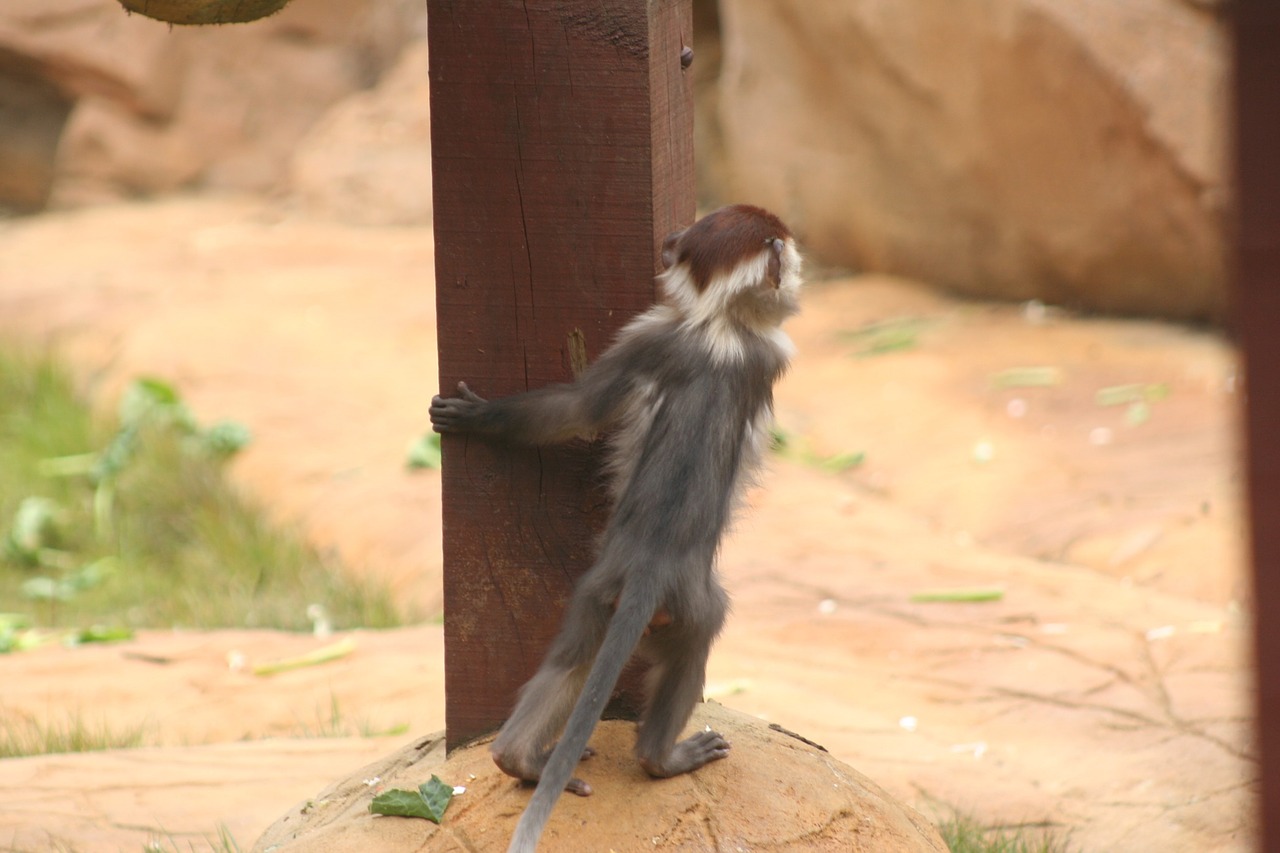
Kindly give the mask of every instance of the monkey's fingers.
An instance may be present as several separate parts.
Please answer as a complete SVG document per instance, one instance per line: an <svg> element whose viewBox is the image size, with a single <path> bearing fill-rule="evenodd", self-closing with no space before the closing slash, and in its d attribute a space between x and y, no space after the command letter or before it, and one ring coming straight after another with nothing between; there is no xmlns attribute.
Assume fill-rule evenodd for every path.
<svg viewBox="0 0 1280 853"><path fill-rule="evenodd" d="M472 406L468 402L454 398L446 398L434 396L429 411L429 416L434 430L440 433L458 431L463 430L465 425L465 410Z"/></svg>
<svg viewBox="0 0 1280 853"><path fill-rule="evenodd" d="M463 380L458 383L457 389L462 398L473 403L485 403L487 400L474 393Z"/></svg>
<svg viewBox="0 0 1280 853"><path fill-rule="evenodd" d="M452 417L442 398L436 397L433 401L429 411L430 420L434 431L438 433L449 432L452 428Z"/></svg>

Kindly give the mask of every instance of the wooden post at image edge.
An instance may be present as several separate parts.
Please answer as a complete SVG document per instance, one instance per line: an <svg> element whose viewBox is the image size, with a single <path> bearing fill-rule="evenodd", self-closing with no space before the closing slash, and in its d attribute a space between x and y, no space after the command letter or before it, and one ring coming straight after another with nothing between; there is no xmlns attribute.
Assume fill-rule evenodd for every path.
<svg viewBox="0 0 1280 853"><path fill-rule="evenodd" d="M1280 441L1276 441L1280 417L1280 88L1280 5L1271 0L1241 0L1228 6L1234 43L1235 71L1232 101L1236 206L1234 316L1243 352L1245 453L1253 587L1256 717L1261 778L1259 851L1280 851L1280 623L1274 615L1280 610Z"/></svg>
<svg viewBox="0 0 1280 853"><path fill-rule="evenodd" d="M606 348L625 321L652 304L661 239L694 219L691 79L680 58L692 39L691 0L529 0L523 3L428 0L437 303L442 394L464 379L481 396L496 397L571 379ZM607 509L597 443L538 449L504 447L448 435L443 440L443 498L446 730L449 749L494 729L509 714L519 688L535 670L556 631L573 582L590 564ZM611 706L612 716L633 716L640 706L634 671Z"/></svg>

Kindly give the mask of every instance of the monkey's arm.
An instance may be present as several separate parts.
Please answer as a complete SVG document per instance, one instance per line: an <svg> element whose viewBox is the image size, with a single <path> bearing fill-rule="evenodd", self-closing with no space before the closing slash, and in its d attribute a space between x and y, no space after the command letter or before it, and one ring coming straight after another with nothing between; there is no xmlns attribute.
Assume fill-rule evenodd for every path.
<svg viewBox="0 0 1280 853"><path fill-rule="evenodd" d="M465 382L459 382L457 397L434 397L429 411L433 428L438 433L466 433L501 439L521 444L542 445L563 442L591 431L580 411L582 405L573 385L555 385L489 402L472 392Z"/></svg>
<svg viewBox="0 0 1280 853"><path fill-rule="evenodd" d="M490 401L476 395L463 381L458 384L458 397L435 396L429 409L434 431L442 433L470 433L527 445L543 445L561 443L577 437L591 437L614 419L624 403L629 387L624 360L608 352L574 384L554 384L530 391Z"/></svg>

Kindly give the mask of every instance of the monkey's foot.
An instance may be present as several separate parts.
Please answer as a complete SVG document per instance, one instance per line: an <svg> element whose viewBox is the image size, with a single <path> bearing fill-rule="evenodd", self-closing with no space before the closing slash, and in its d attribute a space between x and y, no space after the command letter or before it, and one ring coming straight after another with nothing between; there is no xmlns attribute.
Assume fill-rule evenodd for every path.
<svg viewBox="0 0 1280 853"><path fill-rule="evenodd" d="M731 745L720 733L713 731L703 731L677 743L666 757L660 760L643 757L639 759L642 767L652 776L659 778L667 778L694 770L712 761L723 759L728 755Z"/></svg>
<svg viewBox="0 0 1280 853"><path fill-rule="evenodd" d="M551 750L546 751L531 761L522 756L509 755L495 750L491 753L495 763L503 772L528 784L536 784L540 777L541 772L550 756ZM580 796L590 796L594 791L588 783L575 777L570 779L564 790ZM579 760L587 760L596 754L594 749L588 746L583 751Z"/></svg>

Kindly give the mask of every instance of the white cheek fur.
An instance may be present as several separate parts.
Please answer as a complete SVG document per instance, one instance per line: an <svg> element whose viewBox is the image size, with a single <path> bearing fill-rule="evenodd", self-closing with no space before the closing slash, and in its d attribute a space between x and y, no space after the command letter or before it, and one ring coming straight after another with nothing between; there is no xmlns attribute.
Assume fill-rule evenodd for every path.
<svg viewBox="0 0 1280 853"><path fill-rule="evenodd" d="M697 290L686 265L678 264L661 275L661 283L669 304L683 322L703 330L703 338L712 357L720 362L743 359L747 342L743 335L766 339L775 346L785 360L795 352L790 340L776 325L780 317L793 312L801 283L800 271L802 262L793 240L787 239L782 253L778 299L783 305L778 316L755 317L730 310L731 301L743 292L757 287L767 274L770 248L765 248L755 257L736 266L728 273L715 276L701 293Z"/></svg>

